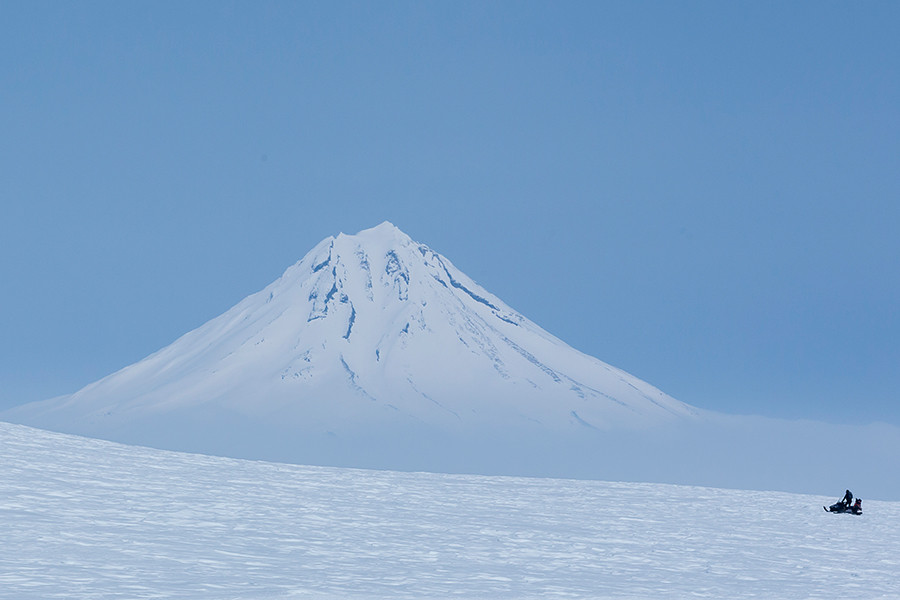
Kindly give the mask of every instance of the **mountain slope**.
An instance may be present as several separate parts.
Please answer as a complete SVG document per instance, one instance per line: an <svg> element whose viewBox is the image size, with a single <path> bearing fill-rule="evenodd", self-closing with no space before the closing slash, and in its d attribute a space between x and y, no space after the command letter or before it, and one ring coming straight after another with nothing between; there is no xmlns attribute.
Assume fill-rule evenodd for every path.
<svg viewBox="0 0 900 600"><path fill-rule="evenodd" d="M268 287L156 353L69 396L20 407L1 416L6 419L56 430L168 448L308 462L327 446L347 454L343 463L393 445L399 454L425 440L479 440L570 439L600 435L603 431L644 429L695 418L699 412L634 377L575 350L525 318L456 269L448 259L411 239L388 222L355 235L326 238Z"/></svg>

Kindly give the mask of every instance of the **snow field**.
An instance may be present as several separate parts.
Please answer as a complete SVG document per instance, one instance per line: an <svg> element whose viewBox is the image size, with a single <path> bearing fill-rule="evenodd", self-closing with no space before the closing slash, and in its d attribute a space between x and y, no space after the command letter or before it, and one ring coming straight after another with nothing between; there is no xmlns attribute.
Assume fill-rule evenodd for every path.
<svg viewBox="0 0 900 600"><path fill-rule="evenodd" d="M821 506L838 499L811 496L652 484L409 473L309 467L236 460L131 447L0 423L0 598L189 598L836 598L900 598L900 503L863 500L864 516L826 514Z"/></svg>

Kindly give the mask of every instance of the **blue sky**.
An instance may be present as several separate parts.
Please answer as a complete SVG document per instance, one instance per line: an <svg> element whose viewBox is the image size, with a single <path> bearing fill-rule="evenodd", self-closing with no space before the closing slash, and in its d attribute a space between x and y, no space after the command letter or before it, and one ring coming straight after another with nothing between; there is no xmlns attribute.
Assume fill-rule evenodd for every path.
<svg viewBox="0 0 900 600"><path fill-rule="evenodd" d="M218 2L32 2L4 5L0 22L0 283L0 408L70 392L151 353L266 285L327 235L355 232L387 220L436 250L504 301L578 349L631 372L690 404L724 412L859 423L879 420L900 424L900 235L900 46L896 34L900 5L890 2L616 2L233 3Z"/></svg>

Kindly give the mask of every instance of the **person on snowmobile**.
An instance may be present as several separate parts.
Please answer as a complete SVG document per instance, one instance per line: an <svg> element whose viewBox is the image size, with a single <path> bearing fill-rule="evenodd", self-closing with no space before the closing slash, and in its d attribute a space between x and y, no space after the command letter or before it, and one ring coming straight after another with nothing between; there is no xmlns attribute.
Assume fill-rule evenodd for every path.
<svg viewBox="0 0 900 600"><path fill-rule="evenodd" d="M853 495L849 489L845 491L845 494L841 502L844 506L845 510L850 509L853 499Z"/></svg>
<svg viewBox="0 0 900 600"><path fill-rule="evenodd" d="M854 504L850 509L851 511L854 515L858 515L862 514L861 502L861 498L856 498L856 500Z"/></svg>
<svg viewBox="0 0 900 600"><path fill-rule="evenodd" d="M851 509L851 503L853 499L853 495L850 490L846 490L843 498L830 506L826 510L832 512L841 513L846 512Z"/></svg>

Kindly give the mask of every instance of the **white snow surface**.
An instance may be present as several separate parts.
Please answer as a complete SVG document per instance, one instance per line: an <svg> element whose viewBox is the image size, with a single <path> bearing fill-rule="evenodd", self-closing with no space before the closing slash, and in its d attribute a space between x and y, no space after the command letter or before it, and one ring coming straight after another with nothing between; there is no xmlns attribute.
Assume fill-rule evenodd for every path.
<svg viewBox="0 0 900 600"><path fill-rule="evenodd" d="M652 484L409 473L301 466L193 455L116 444L0 423L0 599L95 599L452 598L675 598L900 598L900 502L863 501L863 516L833 515L821 509L843 493L830 497Z"/></svg>

